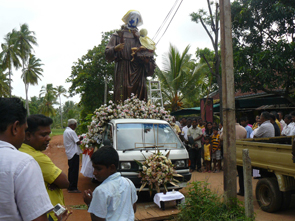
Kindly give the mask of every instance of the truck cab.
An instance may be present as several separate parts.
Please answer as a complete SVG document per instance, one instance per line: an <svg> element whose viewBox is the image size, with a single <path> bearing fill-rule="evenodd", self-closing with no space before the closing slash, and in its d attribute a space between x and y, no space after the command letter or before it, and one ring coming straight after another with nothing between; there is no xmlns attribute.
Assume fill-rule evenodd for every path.
<svg viewBox="0 0 295 221"><path fill-rule="evenodd" d="M186 149L179 138L171 127L167 121L150 119L113 119L108 123L102 136L102 143L105 145L110 144L116 149L119 155L119 162L118 171L123 176L128 178L133 182L138 190L142 184L138 172L142 169L134 160L142 162L157 150L160 150L163 155L166 155L170 150L169 158L174 165L177 173L184 177L177 177L179 188L185 187L187 182L191 179L191 174L189 171L189 167L188 163L189 159L188 153ZM177 189L177 187L168 185L167 189ZM147 191L149 189L144 187L143 191Z"/></svg>

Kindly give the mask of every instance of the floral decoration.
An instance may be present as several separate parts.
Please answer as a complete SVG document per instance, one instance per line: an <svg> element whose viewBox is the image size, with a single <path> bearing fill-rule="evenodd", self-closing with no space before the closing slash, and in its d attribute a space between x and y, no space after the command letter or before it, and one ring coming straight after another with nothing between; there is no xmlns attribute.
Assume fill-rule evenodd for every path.
<svg viewBox="0 0 295 221"><path fill-rule="evenodd" d="M160 186L163 185L167 193L167 184L171 184L177 187L179 186L176 183L180 182L177 180L173 178L176 177L182 177L182 175L176 173L176 171L170 159L168 159L170 152L170 151L164 156L158 149L156 152L151 155L143 162L142 163L136 160L137 164L143 169L139 172L139 176L141 179L142 186L141 186L139 191L141 191L147 184L149 187L150 194L151 194L154 188L157 192L160 192Z"/></svg>
<svg viewBox="0 0 295 221"><path fill-rule="evenodd" d="M113 119L135 118L140 119L154 119L165 120L171 123L172 121L172 117L169 111L165 110L165 108L159 106L147 104L144 100L140 100L133 94L131 94L131 98L126 99L124 102L117 104L110 100L108 105L104 104L99 108L95 110L92 117L92 121L88 127L88 131L82 140L81 145L83 149L91 147L99 147L99 138L108 122Z"/></svg>

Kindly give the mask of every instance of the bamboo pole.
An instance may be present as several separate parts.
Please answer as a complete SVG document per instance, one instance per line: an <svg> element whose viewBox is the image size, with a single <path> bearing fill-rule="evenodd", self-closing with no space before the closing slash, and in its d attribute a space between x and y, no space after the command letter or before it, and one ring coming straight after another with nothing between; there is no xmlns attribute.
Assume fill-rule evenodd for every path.
<svg viewBox="0 0 295 221"><path fill-rule="evenodd" d="M243 149L243 170L245 195L245 213L246 217L253 219L254 217L253 197L252 182L252 178L251 171L252 169L251 164L251 160L249 156L249 150L247 149Z"/></svg>
<svg viewBox="0 0 295 221"><path fill-rule="evenodd" d="M236 158L235 135L236 137L235 128L235 105L234 86L233 63L232 37L231 24L231 11L230 0L220 0L220 6L221 48L222 72L222 83L223 121L224 134L223 138L224 148L224 184L225 202L228 206L237 201L233 200L237 197L236 164Z"/></svg>

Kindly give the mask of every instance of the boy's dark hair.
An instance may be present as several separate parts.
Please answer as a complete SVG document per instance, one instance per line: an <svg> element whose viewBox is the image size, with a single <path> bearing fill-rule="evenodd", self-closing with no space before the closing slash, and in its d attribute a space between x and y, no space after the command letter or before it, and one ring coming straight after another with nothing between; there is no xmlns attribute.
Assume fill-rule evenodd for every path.
<svg viewBox="0 0 295 221"><path fill-rule="evenodd" d="M213 127L212 130L214 130L218 131L218 127Z"/></svg>
<svg viewBox="0 0 295 221"><path fill-rule="evenodd" d="M30 115L27 119L28 129L27 127L26 132L28 132L33 133L37 131L39 126L44 126L42 127L50 126L53 122L53 120L52 119L41 114L36 114L34 115Z"/></svg>
<svg viewBox="0 0 295 221"><path fill-rule="evenodd" d="M26 121L27 112L25 108L24 107L23 102L18 98L0 98L0 133L6 131L7 127L11 124L16 123L14 122L19 121L20 125L22 125L27 122Z"/></svg>
<svg viewBox="0 0 295 221"><path fill-rule="evenodd" d="M92 163L98 165L103 165L107 167L111 166L113 163L117 169L118 168L119 160L119 156L116 150L111 145L107 145L107 146L100 147L96 152L94 152L91 158Z"/></svg>
<svg viewBox="0 0 295 221"><path fill-rule="evenodd" d="M209 140L210 142L211 138L209 136L205 136L204 139L205 140Z"/></svg>

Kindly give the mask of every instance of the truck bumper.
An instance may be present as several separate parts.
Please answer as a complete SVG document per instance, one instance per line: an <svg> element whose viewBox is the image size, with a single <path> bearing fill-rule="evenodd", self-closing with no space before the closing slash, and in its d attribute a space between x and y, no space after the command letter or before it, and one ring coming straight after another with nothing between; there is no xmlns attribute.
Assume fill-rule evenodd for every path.
<svg viewBox="0 0 295 221"><path fill-rule="evenodd" d="M176 183L179 187L174 186L170 184L167 185L167 189L179 189L185 187L186 187L188 181L190 181L191 177L191 173L187 172L188 173L178 173L184 177L175 177L173 178L179 181L179 183ZM121 175L131 180L135 186L137 190L139 190L142 184L141 182L141 178L138 177L138 174L133 174L121 172ZM142 191L146 191L150 190L147 188L149 187L142 189Z"/></svg>

